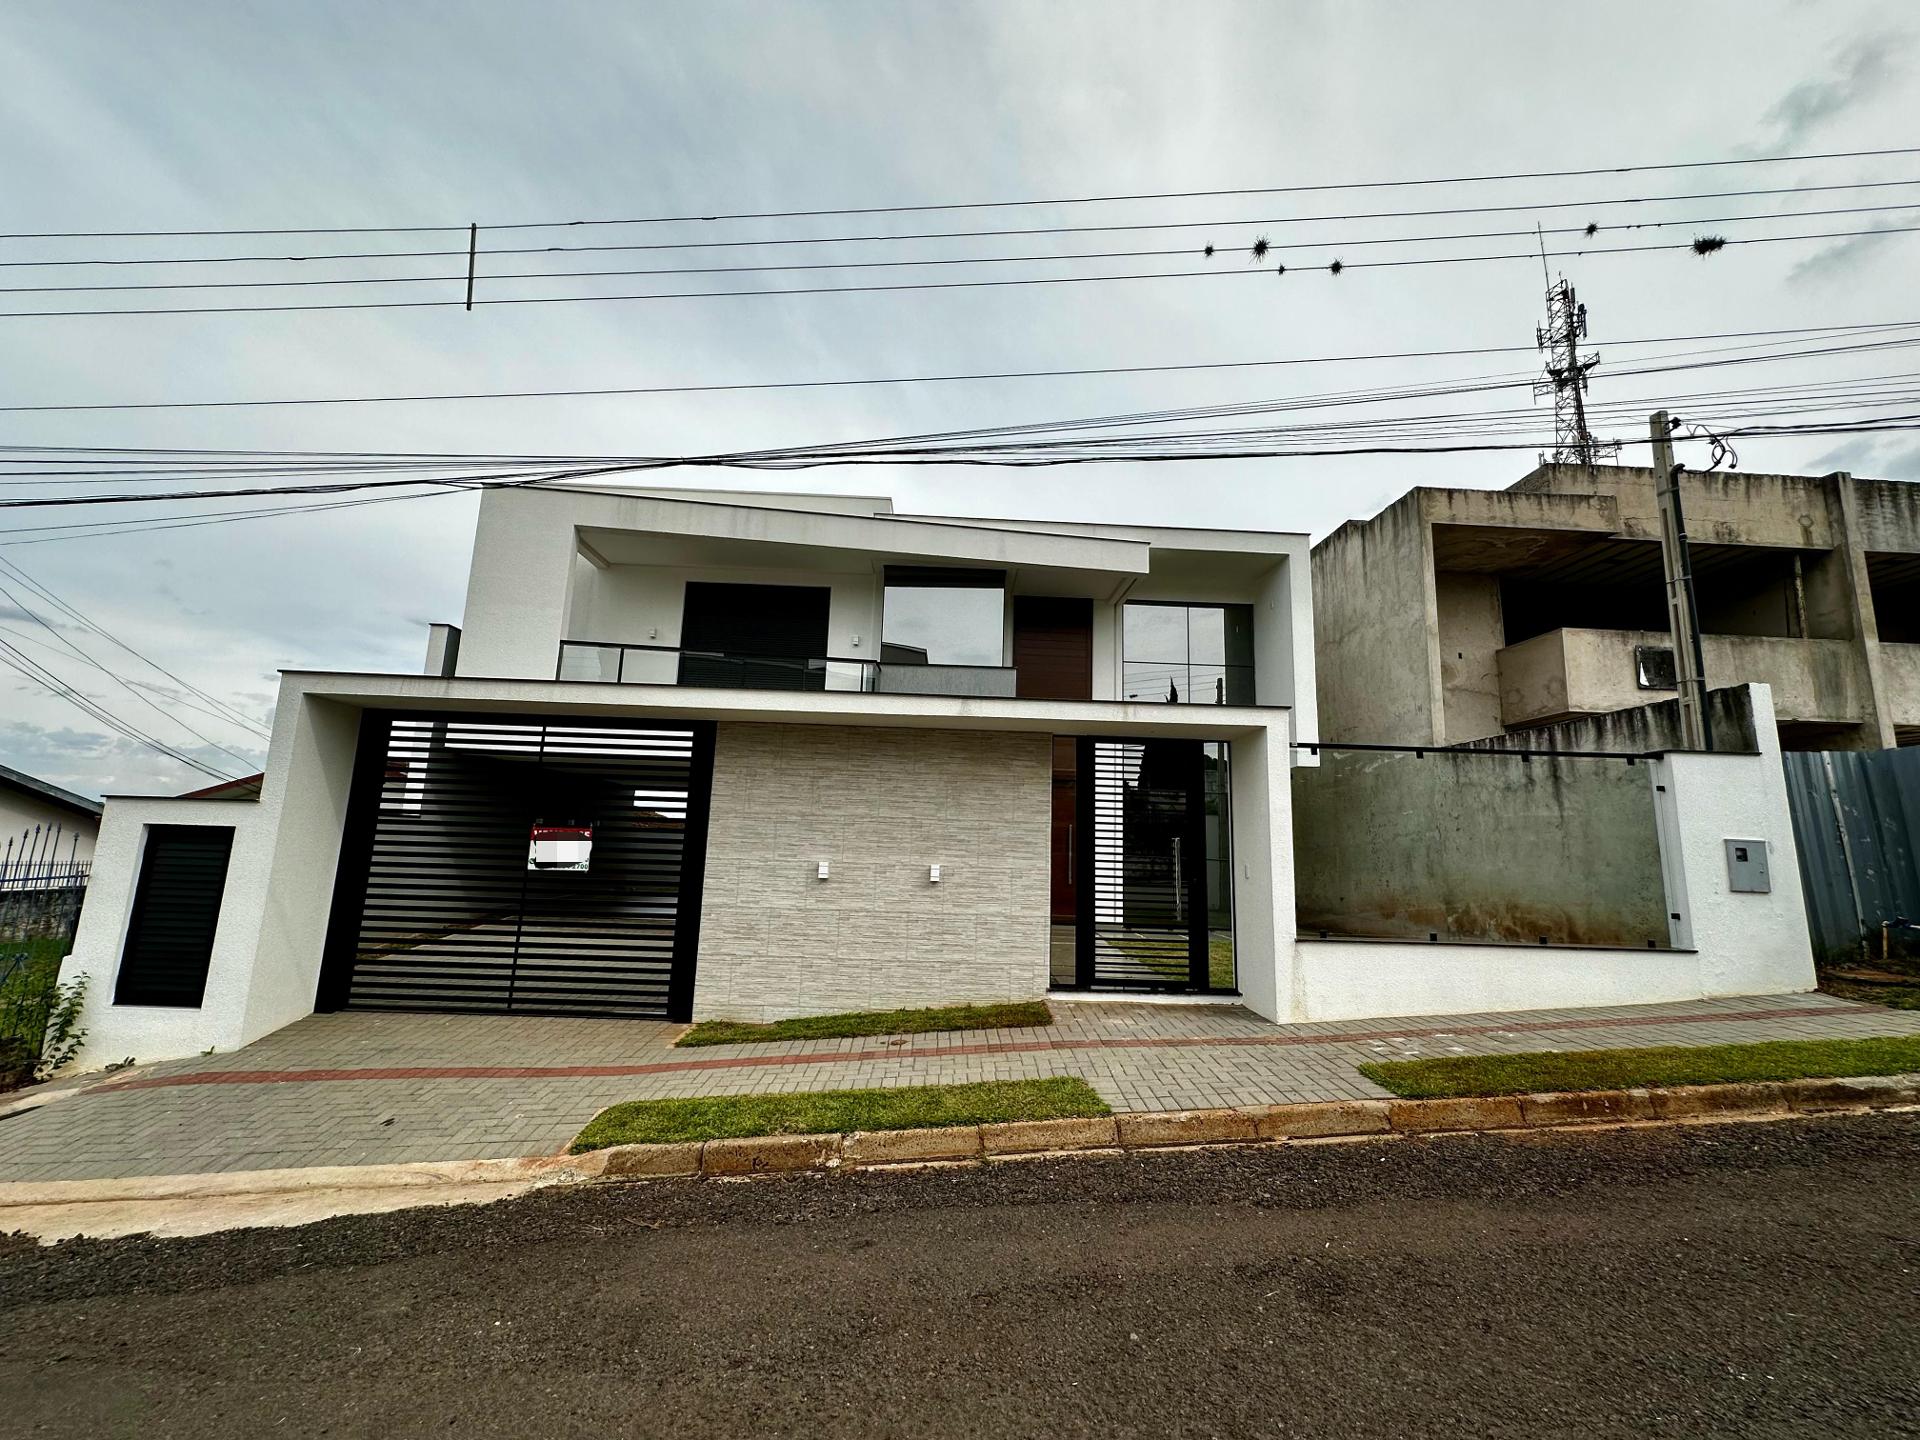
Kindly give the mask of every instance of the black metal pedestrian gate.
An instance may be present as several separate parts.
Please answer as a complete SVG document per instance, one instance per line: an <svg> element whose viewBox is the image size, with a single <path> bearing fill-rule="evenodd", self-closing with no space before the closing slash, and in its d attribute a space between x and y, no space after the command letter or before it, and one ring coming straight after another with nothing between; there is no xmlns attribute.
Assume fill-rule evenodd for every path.
<svg viewBox="0 0 1920 1440"><path fill-rule="evenodd" d="M1142 741L1079 740L1079 873L1076 954L1077 987L1092 989L1203 991L1209 989L1209 932L1205 869L1207 848L1204 749L1200 742L1158 740Z"/></svg>
<svg viewBox="0 0 1920 1440"><path fill-rule="evenodd" d="M712 760L711 724L369 712L364 718L317 1007L686 1018L690 1017Z"/></svg>

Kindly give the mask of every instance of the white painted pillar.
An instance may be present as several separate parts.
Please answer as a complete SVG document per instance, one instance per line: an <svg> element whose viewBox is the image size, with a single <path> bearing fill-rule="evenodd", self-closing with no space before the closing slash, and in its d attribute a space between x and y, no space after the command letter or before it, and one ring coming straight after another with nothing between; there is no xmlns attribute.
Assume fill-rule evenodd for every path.
<svg viewBox="0 0 1920 1440"><path fill-rule="evenodd" d="M1239 986L1246 1007L1270 1021L1297 1020L1295 986L1295 905L1290 765L1291 715L1282 711L1266 729L1229 741L1230 796L1234 874L1235 955Z"/></svg>
<svg viewBox="0 0 1920 1440"><path fill-rule="evenodd" d="M1756 683L1750 688L1758 754L1673 752L1650 765L1672 944L1697 951L1701 991L1706 996L1811 991L1816 980L1770 688ZM1726 851L1727 840L1765 841L1771 890L1765 894L1737 893L1731 888Z"/></svg>

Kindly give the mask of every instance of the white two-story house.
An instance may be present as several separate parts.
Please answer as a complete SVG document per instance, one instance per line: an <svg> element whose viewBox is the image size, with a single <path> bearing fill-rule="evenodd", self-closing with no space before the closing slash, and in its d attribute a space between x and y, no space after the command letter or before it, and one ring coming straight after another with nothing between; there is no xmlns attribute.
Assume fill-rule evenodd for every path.
<svg viewBox="0 0 1920 1440"><path fill-rule="evenodd" d="M425 674L286 672L258 799L114 799L108 804L82 929L66 974L89 976L89 1056L156 1058L238 1045L318 1009L363 1008L741 1019L1095 992L1230 996L1272 1019L1288 1014L1294 934L1288 769L1311 762L1315 688L1307 537L1298 535L897 515L886 500L848 496L526 488L491 490L482 501L463 625L434 627Z"/></svg>

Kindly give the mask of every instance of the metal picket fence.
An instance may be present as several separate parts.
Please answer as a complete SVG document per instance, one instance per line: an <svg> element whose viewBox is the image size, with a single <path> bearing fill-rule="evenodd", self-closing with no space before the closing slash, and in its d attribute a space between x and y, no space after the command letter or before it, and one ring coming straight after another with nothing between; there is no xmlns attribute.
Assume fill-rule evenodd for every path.
<svg viewBox="0 0 1920 1440"><path fill-rule="evenodd" d="M41 1058L51 1020L60 1003L58 980L61 962L70 949L85 895L91 866L77 858L80 837L57 823L34 826L0 844L0 1088L28 1077Z"/></svg>

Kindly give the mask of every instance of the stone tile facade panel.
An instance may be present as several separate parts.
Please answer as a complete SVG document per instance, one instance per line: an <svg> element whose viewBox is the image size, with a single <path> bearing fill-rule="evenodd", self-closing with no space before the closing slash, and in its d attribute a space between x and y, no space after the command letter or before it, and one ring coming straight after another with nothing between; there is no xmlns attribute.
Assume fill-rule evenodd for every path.
<svg viewBox="0 0 1920 1440"><path fill-rule="evenodd" d="M695 1016L761 1020L840 1011L1033 998L1047 989L1051 779L1050 738L1045 735L739 723L718 727L694 1008ZM931 864L942 867L938 885L928 878ZM822 859L829 864L829 880L816 876Z"/></svg>

